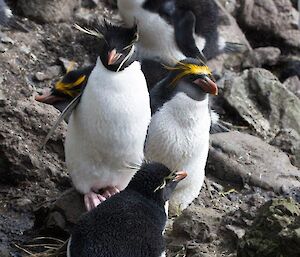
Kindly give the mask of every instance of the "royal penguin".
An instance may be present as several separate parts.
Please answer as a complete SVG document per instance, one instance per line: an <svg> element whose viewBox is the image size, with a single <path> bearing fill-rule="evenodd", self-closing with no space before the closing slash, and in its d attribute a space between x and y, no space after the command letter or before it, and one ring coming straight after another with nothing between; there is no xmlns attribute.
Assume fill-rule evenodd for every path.
<svg viewBox="0 0 300 257"><path fill-rule="evenodd" d="M78 191L83 194L86 208L90 210L114 194L124 189L127 185L135 172L130 167L131 163L137 165L142 163L144 143L148 125L151 117L149 95L146 82L139 62L135 61L134 53L137 36L137 27L124 28L107 24L100 29L104 37L105 44L89 77L79 103L72 113L69 120L65 143L65 154L66 162L73 184Z"/></svg>
<svg viewBox="0 0 300 257"><path fill-rule="evenodd" d="M189 58L178 62L174 67L169 67L169 74L153 88L150 93L150 97L152 116L145 144L145 158L149 160L162 163L172 170L184 170L188 173L188 177L177 187L169 202L169 214L174 215L179 213L184 209L198 196L204 180L205 170L209 147L209 136L211 121L208 94L217 95L218 89L211 75L211 71L198 59L193 59Z"/></svg>
<svg viewBox="0 0 300 257"><path fill-rule="evenodd" d="M67 256L70 257L138 257L158 257L165 256L165 242L162 234L165 227L167 217L164 206L166 201L168 200L176 186L186 176L186 172L182 171L172 171L162 164L156 163L144 163L125 189L121 192L113 196L91 211L83 215L73 229L68 245Z"/></svg>

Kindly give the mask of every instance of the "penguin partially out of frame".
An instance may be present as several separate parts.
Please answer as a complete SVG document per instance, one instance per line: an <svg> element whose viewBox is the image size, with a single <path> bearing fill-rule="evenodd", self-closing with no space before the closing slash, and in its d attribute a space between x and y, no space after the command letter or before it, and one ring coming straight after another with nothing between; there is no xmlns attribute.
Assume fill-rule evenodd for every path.
<svg viewBox="0 0 300 257"><path fill-rule="evenodd" d="M129 28L124 28L107 24L98 30L102 32L105 42L104 47L86 83L85 89L77 106L73 111L68 124L65 147L66 164L75 188L84 195L85 207L90 210L114 194L124 189L127 185L135 172L130 168L130 164L140 164L143 159L143 150L147 129L151 116L149 95L145 78L141 70L140 63L135 61L134 52L138 35L136 26Z"/></svg>
<svg viewBox="0 0 300 257"><path fill-rule="evenodd" d="M67 256L70 257L126 257L158 257L165 256L165 242L162 234L165 227L167 217L164 207L166 201L168 200L179 181L185 178L187 172L181 171L178 172L169 170L166 166L158 163L144 163L125 189L118 194L113 196L96 208L82 216L77 225L75 225L68 244Z"/></svg>
<svg viewBox="0 0 300 257"><path fill-rule="evenodd" d="M16 20L12 13L11 9L8 7L4 0L0 0L0 26L4 26L19 30L23 32L28 32L27 28L26 28Z"/></svg>
<svg viewBox="0 0 300 257"><path fill-rule="evenodd" d="M169 202L169 213L173 215L185 209L198 195L204 181L205 169L209 147L209 134L211 123L208 94L217 95L218 89L211 75L211 71L198 59L193 59L189 58L179 62L174 66L169 68L169 74L152 89L150 93L152 116L145 144L145 158L150 161L160 162L172 170L185 170L188 174L188 178L183 181L176 189Z"/></svg>

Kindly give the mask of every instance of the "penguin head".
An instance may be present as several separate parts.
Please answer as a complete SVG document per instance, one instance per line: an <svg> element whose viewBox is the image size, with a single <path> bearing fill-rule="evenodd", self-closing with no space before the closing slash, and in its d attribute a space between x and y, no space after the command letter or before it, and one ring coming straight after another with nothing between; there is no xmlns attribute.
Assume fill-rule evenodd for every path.
<svg viewBox="0 0 300 257"><path fill-rule="evenodd" d="M207 94L218 95L218 88L215 82L211 72L209 68L204 64L202 60L198 59L191 58L187 58L179 62L173 67L165 67L169 70L169 74L166 81L167 83L167 87L171 94L175 95L177 93L182 92L186 94L195 100L200 100L204 99Z"/></svg>
<svg viewBox="0 0 300 257"><path fill-rule="evenodd" d="M187 176L187 173L184 171L172 171L162 164L153 162L148 163L146 161L132 179L126 189L130 189L136 191L144 196L149 199L153 200L162 205L168 200L179 182Z"/></svg>
<svg viewBox="0 0 300 257"><path fill-rule="evenodd" d="M138 35L137 24L133 25L133 27L129 28L122 27L113 25L106 22L101 26L99 30L103 36L104 44L100 54L100 58L103 64L108 70L115 71L120 71L129 66L134 60L133 56L135 49L135 44L138 40Z"/></svg>

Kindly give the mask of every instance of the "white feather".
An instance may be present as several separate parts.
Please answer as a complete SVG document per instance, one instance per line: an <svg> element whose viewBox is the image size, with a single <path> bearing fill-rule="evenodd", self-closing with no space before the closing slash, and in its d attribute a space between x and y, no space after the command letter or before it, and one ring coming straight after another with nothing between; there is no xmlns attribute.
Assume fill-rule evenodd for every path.
<svg viewBox="0 0 300 257"><path fill-rule="evenodd" d="M169 213L174 214L179 210L183 210L198 196L204 180L205 171L204 171L208 153L209 145L209 133L211 121L208 104L208 99L201 101L195 101L183 93L179 93L169 101L164 104L162 108L153 115L149 127L145 147L145 155L146 159L163 163L172 170L184 170L189 174L186 178L178 184L169 202Z"/></svg>
<svg viewBox="0 0 300 257"><path fill-rule="evenodd" d="M143 147L148 125L151 117L149 99L146 82L139 63L135 62L121 72L113 72L106 69L98 58L97 63L89 78L88 83L82 96L81 101L70 117L65 145L66 163L75 188L82 193L87 193L93 188L99 189L109 186L115 186L121 190L125 188L136 171L128 168L128 163L133 163L140 164L143 159Z"/></svg>

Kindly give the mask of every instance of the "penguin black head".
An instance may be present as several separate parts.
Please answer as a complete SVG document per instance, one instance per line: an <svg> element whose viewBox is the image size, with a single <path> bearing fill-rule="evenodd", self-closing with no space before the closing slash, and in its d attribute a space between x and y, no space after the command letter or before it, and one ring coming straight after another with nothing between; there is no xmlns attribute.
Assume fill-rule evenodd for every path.
<svg viewBox="0 0 300 257"><path fill-rule="evenodd" d="M138 41L138 33L136 24L132 28L128 28L117 26L104 22L104 25L100 25L94 30L83 28L77 25L74 27L83 32L95 36L104 40L104 44L99 55L102 63L109 70L117 72L122 70L130 65L134 60L133 56L135 48L134 44ZM85 68L76 70L68 69L66 75L54 85L50 91L45 93L46 94L36 96L34 100L53 105L59 102L63 102L72 100L75 97L82 91L87 82L88 78L94 67L93 65Z"/></svg>
<svg viewBox="0 0 300 257"><path fill-rule="evenodd" d="M145 162L140 169L132 179L126 189L130 189L136 191L144 196L149 199L151 199L162 205L169 199L171 195L179 181L185 178L188 174L184 171L171 171L165 166L163 164L151 162L150 164Z"/></svg>
<svg viewBox="0 0 300 257"><path fill-rule="evenodd" d="M113 25L106 22L98 29L103 36L104 40L104 45L102 50L100 54L100 58L104 66L108 69L112 71L120 71L130 65L134 60L132 56L134 53L135 48L135 44L138 40L138 33L136 24L132 28L127 28Z"/></svg>
<svg viewBox="0 0 300 257"><path fill-rule="evenodd" d="M217 86L214 81L214 79L210 70L201 60L192 58L188 58L179 62L173 67L166 67L170 72L168 77L169 79L169 86L174 88L174 90L185 90L181 87L188 87L188 85L198 91L204 93L208 93L214 95L218 95L218 90ZM180 84L183 83L183 85Z"/></svg>

